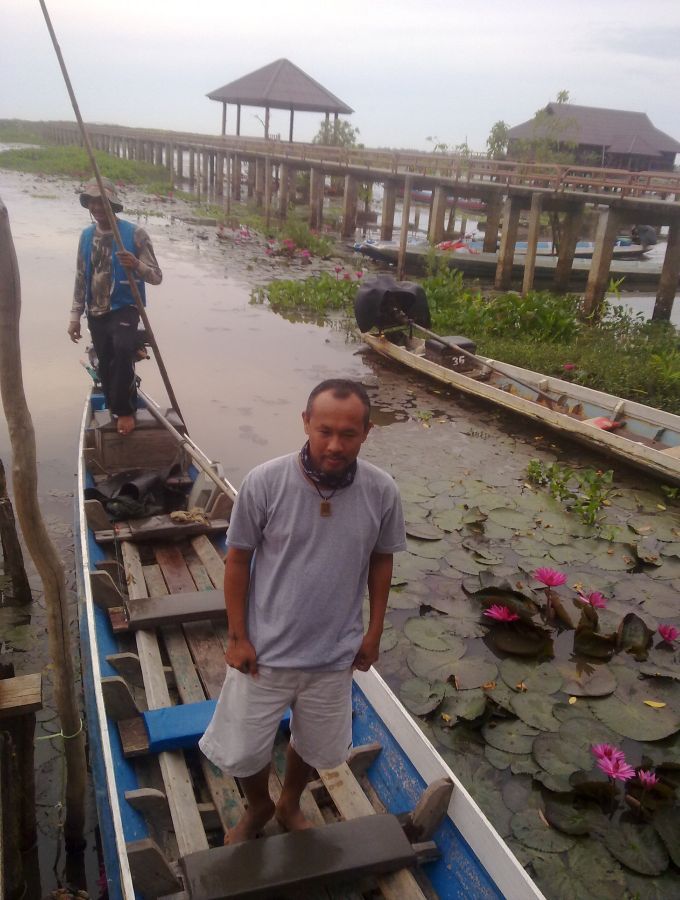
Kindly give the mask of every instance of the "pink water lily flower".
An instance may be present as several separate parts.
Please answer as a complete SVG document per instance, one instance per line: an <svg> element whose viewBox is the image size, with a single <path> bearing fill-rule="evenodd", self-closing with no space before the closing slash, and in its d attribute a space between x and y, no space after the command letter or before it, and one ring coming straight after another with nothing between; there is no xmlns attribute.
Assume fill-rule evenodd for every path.
<svg viewBox="0 0 680 900"><path fill-rule="evenodd" d="M577 368L576 364L572 363L565 363L563 366L563 370L567 372L569 371L573 371Z"/></svg>
<svg viewBox="0 0 680 900"><path fill-rule="evenodd" d="M626 781L635 776L635 769L624 761L626 759L613 759L603 758L598 760L597 764L600 769L609 777L617 780Z"/></svg>
<svg viewBox="0 0 680 900"><path fill-rule="evenodd" d="M669 643L672 643L680 637L680 630L671 624L662 624L658 626L658 631L663 640Z"/></svg>
<svg viewBox="0 0 680 900"><path fill-rule="evenodd" d="M519 620L520 617L506 606L501 604L493 604L484 613L484 615L496 621L503 622L510 622Z"/></svg>
<svg viewBox="0 0 680 900"><path fill-rule="evenodd" d="M659 779L655 773L642 769L638 769L637 776L644 789L649 789L658 783Z"/></svg>
<svg viewBox="0 0 680 900"><path fill-rule="evenodd" d="M556 587L565 584L567 580L567 575L551 568L543 567L539 567L533 573L533 577L548 587Z"/></svg>
<svg viewBox="0 0 680 900"><path fill-rule="evenodd" d="M578 590L578 595L581 601L597 609L602 609L606 608L607 600L601 592L597 591L593 591L585 594Z"/></svg>
<svg viewBox="0 0 680 900"><path fill-rule="evenodd" d="M603 759L614 760L625 762L625 756L624 752L610 744L602 743L604 744L592 745L591 747L591 751L598 761Z"/></svg>

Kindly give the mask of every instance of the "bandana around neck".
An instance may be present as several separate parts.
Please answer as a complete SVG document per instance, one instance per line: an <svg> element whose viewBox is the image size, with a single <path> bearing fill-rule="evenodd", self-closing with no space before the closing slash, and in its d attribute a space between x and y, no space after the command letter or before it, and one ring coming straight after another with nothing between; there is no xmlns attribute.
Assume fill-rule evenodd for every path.
<svg viewBox="0 0 680 900"><path fill-rule="evenodd" d="M336 476L325 473L317 469L313 464L310 454L309 442L308 440L301 450L299 454L300 463L305 474L314 484L336 490L350 486L353 482L357 471L357 464L356 460L339 475Z"/></svg>

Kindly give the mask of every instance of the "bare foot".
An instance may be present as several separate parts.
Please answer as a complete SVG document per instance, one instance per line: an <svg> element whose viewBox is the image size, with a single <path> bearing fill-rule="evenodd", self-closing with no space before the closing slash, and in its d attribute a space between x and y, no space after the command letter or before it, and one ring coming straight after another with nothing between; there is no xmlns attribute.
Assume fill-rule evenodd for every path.
<svg viewBox="0 0 680 900"><path fill-rule="evenodd" d="M117 429L119 434L124 435L129 435L135 428L136 424L134 416L130 415L118 416L117 423Z"/></svg>
<svg viewBox="0 0 680 900"><path fill-rule="evenodd" d="M272 817L274 813L274 805L271 801L261 808L247 808L243 815L235 827L229 830L225 835L224 844L229 845L240 843L249 840L254 839L261 830Z"/></svg>
<svg viewBox="0 0 680 900"><path fill-rule="evenodd" d="M303 814L299 806L288 808L280 805L276 807L275 815L278 822L283 829L289 832L306 830L313 828L312 824Z"/></svg>

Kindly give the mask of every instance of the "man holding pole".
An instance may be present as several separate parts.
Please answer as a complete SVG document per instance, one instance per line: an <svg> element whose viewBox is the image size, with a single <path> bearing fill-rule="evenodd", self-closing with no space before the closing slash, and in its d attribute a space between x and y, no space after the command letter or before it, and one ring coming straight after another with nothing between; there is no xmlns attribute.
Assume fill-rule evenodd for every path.
<svg viewBox="0 0 680 900"><path fill-rule="evenodd" d="M85 310L98 364L99 377L111 414L117 418L117 430L122 436L130 433L135 429L136 389L134 364L138 348L137 327L140 316L130 284L128 273L132 272L141 298L145 304L145 284L160 285L162 277L149 237L144 229L124 220L116 219L124 249L114 250L114 238L97 181L93 180L87 184L80 196L80 204L89 210L94 222L82 232L78 249L74 298L67 332L73 343L81 339L80 320ZM101 179L113 213L118 213L123 209L114 184L107 178Z"/></svg>
<svg viewBox="0 0 680 900"><path fill-rule="evenodd" d="M301 419L308 439L302 450L259 465L246 476L230 519L224 586L228 619L227 676L212 720L199 746L216 766L240 780L248 805L243 817L224 839L227 844L254 838L273 815L289 831L311 827L300 809L300 798L312 768L332 768L344 762L351 746L351 688L353 668L365 671L377 660L391 580L393 553L406 549L404 524L398 489L389 474L357 457L371 427L369 398L361 385L341 378L321 382L311 393ZM283 791L275 808L268 785L272 750L279 721L289 706L292 711L291 732ZM370 616L365 632L362 621L362 600L367 587Z"/></svg>

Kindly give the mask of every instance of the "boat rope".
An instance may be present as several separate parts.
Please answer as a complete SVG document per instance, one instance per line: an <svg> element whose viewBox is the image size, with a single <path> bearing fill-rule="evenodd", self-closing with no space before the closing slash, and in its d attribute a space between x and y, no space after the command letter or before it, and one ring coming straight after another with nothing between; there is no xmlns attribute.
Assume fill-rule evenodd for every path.
<svg viewBox="0 0 680 900"><path fill-rule="evenodd" d="M53 740L60 737L65 740L70 740L75 738L81 734L83 730L83 720L81 716L78 730L73 735L64 735L62 729L58 732L47 734L49 735L39 736L34 739L37 741Z"/></svg>

